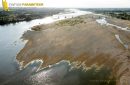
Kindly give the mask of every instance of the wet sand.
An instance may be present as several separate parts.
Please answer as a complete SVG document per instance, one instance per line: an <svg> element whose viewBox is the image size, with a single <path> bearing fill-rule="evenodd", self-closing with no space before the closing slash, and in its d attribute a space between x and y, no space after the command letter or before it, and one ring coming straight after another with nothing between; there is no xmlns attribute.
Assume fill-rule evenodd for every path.
<svg viewBox="0 0 130 85"><path fill-rule="evenodd" d="M28 41L24 48L18 53L17 57L16 57L18 61L22 63L23 67L24 66L33 60L39 59L43 60L42 68L43 67L47 67L48 65L52 65L63 60L68 60L72 63L73 62L78 62L79 65L83 63L87 66L87 67L92 65L95 64L99 66L105 66L111 69L114 76L120 80L116 83L119 85L123 85L123 83L126 83L126 85L130 85L129 83L130 75L130 62L129 55L130 57L129 51L130 33L126 31L123 31L111 26L101 25L95 21L97 20L95 19L101 18L97 15L86 15L78 17L71 19L69 19L70 23L67 23L67 21L59 21L51 24L34 26L32 31L28 31L24 33L22 38L25 40L29 40ZM121 41L128 44L128 49L127 49L117 40L115 36L116 34L120 35ZM114 20L117 24L116 19L108 18L111 19L108 21L112 22L110 20ZM120 21L123 25L125 27L124 21ZM125 21L126 22L130 24L130 22L129 21ZM78 20L78 23L74 23L77 22Z"/></svg>

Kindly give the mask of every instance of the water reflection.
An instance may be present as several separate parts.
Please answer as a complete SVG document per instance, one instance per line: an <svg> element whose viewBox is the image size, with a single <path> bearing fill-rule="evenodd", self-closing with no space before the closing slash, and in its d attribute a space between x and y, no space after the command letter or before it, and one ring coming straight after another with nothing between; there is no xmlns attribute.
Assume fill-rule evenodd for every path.
<svg viewBox="0 0 130 85"><path fill-rule="evenodd" d="M37 73L35 72L37 71L39 67L42 63L41 61L36 61L38 60L31 62L33 63L28 64L28 66L20 71L16 72L15 74L11 76L7 79L6 80L6 81L1 84L3 85L28 85L28 82L27 84L26 79L32 75L33 73Z"/></svg>
<svg viewBox="0 0 130 85"><path fill-rule="evenodd" d="M37 71L38 67L40 66L41 62L34 62L30 64L23 70L15 76L11 77L12 78L1 85L115 85L115 81L112 76L111 78L110 76L111 74L111 70L105 67L98 68L94 66L87 70L83 70L84 67L81 66L80 68L74 68L72 64L71 66L68 61L62 61L56 64L51 66L52 67L47 67L41 70Z"/></svg>

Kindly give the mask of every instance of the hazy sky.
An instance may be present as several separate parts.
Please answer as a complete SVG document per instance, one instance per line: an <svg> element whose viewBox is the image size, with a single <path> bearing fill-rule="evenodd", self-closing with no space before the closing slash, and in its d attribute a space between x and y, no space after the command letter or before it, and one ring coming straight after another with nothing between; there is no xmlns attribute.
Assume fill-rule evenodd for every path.
<svg viewBox="0 0 130 85"><path fill-rule="evenodd" d="M83 8L81 7L86 8L105 8L103 7L108 8L123 8L121 7L125 8L123 7L128 8L130 8L130 0L7 0L8 3L13 3L28 2L43 2L45 7L79 7ZM0 2L0 6L3 6L1 4Z"/></svg>

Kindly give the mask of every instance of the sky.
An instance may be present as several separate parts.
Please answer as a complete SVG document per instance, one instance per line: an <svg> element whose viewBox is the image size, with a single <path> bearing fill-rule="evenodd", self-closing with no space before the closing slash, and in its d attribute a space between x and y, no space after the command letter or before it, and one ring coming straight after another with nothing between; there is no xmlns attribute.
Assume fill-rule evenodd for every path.
<svg viewBox="0 0 130 85"><path fill-rule="evenodd" d="M42 2L44 3L44 7L55 7L62 8L66 7L75 8L130 8L130 0L5 0L9 3L15 3L30 2ZM2 3L0 3L0 6L2 6Z"/></svg>

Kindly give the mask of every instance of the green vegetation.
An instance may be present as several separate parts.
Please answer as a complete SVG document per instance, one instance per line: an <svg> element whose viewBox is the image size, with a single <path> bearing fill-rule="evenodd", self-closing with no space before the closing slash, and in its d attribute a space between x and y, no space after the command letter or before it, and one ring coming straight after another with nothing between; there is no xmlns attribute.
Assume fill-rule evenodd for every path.
<svg viewBox="0 0 130 85"><path fill-rule="evenodd" d="M112 9L114 10L110 9L112 10L101 10L103 11L99 10L101 11L96 11L96 13L100 13L113 17L120 19L126 20L130 20L130 10L128 9Z"/></svg>
<svg viewBox="0 0 130 85"><path fill-rule="evenodd" d="M85 23L83 19L79 18L74 18L76 19L68 19L59 21L57 25L62 25L60 26L67 25L74 26L74 25L82 23Z"/></svg>
<svg viewBox="0 0 130 85"><path fill-rule="evenodd" d="M36 31L41 31L42 28L41 27L37 25L38 26L34 26L30 29Z"/></svg>
<svg viewBox="0 0 130 85"><path fill-rule="evenodd" d="M106 12L103 14L107 14L106 15L114 17L125 20L130 20L130 12Z"/></svg>
<svg viewBox="0 0 130 85"><path fill-rule="evenodd" d="M56 14L62 11L63 11L63 9L59 9L49 8L13 8L11 9L9 10L11 11L6 11L8 12L1 10L0 11L0 25L6 25L4 24L14 23L22 21L29 21L35 19L37 19L52 15L52 14Z"/></svg>

